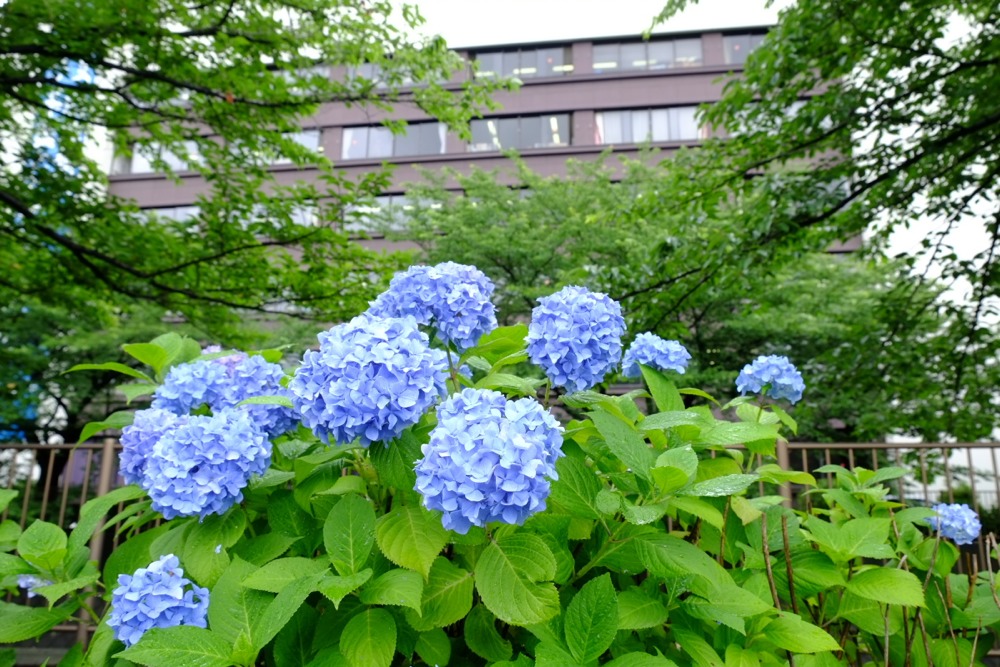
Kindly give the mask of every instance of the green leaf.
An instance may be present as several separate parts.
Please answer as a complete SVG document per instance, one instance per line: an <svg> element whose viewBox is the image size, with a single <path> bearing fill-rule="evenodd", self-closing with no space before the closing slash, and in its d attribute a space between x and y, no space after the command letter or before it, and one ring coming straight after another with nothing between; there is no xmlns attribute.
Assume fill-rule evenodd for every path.
<svg viewBox="0 0 1000 667"><path fill-rule="evenodd" d="M550 501L573 516L588 519L599 519L601 514L596 505L596 497L602 486L595 473L581 460L572 456L566 456L559 459L556 463L556 468L559 478L551 484Z"/></svg>
<svg viewBox="0 0 1000 667"><path fill-rule="evenodd" d="M135 343L133 344L126 344L122 346L123 351L137 360L141 363L151 367L158 376L168 361L168 351L156 344L150 343Z"/></svg>
<svg viewBox="0 0 1000 667"><path fill-rule="evenodd" d="M154 394L158 387L156 384L138 383L128 383L116 386L116 390L120 392L125 396L127 405L137 398ZM121 427L106 426L103 428L119 428Z"/></svg>
<svg viewBox="0 0 1000 667"><path fill-rule="evenodd" d="M184 564L185 572L201 585L211 588L229 565L229 557L226 549L234 544L243 533L246 523L246 514L239 508L234 508L222 516L212 515L192 525L185 537L181 560Z"/></svg>
<svg viewBox="0 0 1000 667"><path fill-rule="evenodd" d="M116 362L76 364L64 373L88 370L109 370L135 378L142 380L147 383L155 383L154 379L148 375L138 370L121 363Z"/></svg>
<svg viewBox="0 0 1000 667"><path fill-rule="evenodd" d="M606 664L606 667L677 667L675 663L665 657L652 655L644 653L633 652L622 655Z"/></svg>
<svg viewBox="0 0 1000 667"><path fill-rule="evenodd" d="M17 548L20 556L29 563L42 570L55 570L63 561L67 553L67 538L60 526L44 521L34 521L21 534L17 543Z"/></svg>
<svg viewBox="0 0 1000 667"><path fill-rule="evenodd" d="M707 642L702 638L700 634L679 626L672 628L674 636L681 647L693 660L698 667L725 667L724 662Z"/></svg>
<svg viewBox="0 0 1000 667"><path fill-rule="evenodd" d="M558 595L553 584L547 583L556 576L556 561L543 540L535 535L516 533L500 537L485 549L477 562L475 570L476 588L479 592L485 605L501 620L514 625L528 625L542 622L559 613Z"/></svg>
<svg viewBox="0 0 1000 667"><path fill-rule="evenodd" d="M723 515L718 509L706 501L696 497L684 496L675 496L670 501L670 506L693 515L703 520L707 523L720 530L723 528Z"/></svg>
<svg viewBox="0 0 1000 667"><path fill-rule="evenodd" d="M614 585L612 584L610 574L605 574L586 583L572 600L566 610L565 623L566 644L572 654L580 663L587 663L598 659L610 646L618 629L618 608Z"/></svg>
<svg viewBox="0 0 1000 667"><path fill-rule="evenodd" d="M300 557L289 557L274 560L265 564L247 576L243 581L243 586L257 590L279 593L294 582L304 578L313 578L322 573L329 572L329 567L324 561Z"/></svg>
<svg viewBox="0 0 1000 667"><path fill-rule="evenodd" d="M255 571L256 567L236 557L220 577L211 591L209 600L208 619L212 631L235 648L233 658L237 663L253 661L256 657L256 644L254 630L257 620L263 615L272 599L272 595L245 587L241 583Z"/></svg>
<svg viewBox="0 0 1000 667"><path fill-rule="evenodd" d="M385 446L371 446L368 451L370 459L377 472L383 486L398 489L413 490L416 478L413 466L415 461L421 457L421 444L408 428L396 440Z"/></svg>
<svg viewBox="0 0 1000 667"><path fill-rule="evenodd" d="M250 490L280 486L295 478L295 473L291 471L280 471L270 467L262 476L256 476L250 479L249 486Z"/></svg>
<svg viewBox="0 0 1000 667"><path fill-rule="evenodd" d="M784 470L775 464L765 464L757 468L754 472L765 482L780 484L788 482L815 487L817 484L815 478L807 472L791 470Z"/></svg>
<svg viewBox="0 0 1000 667"><path fill-rule="evenodd" d="M837 640L820 628L793 615L780 612L778 616L765 626L763 633L766 638L780 648L797 653L814 653L826 651L837 651L841 648Z"/></svg>
<svg viewBox="0 0 1000 667"><path fill-rule="evenodd" d="M651 472L652 478L662 494L672 493L684 487L697 474L698 464L698 457L690 446L686 446L669 450L659 455Z"/></svg>
<svg viewBox="0 0 1000 667"><path fill-rule="evenodd" d="M641 372L660 412L679 411L684 409L683 400L675 385L660 371L645 365L640 365Z"/></svg>
<svg viewBox="0 0 1000 667"><path fill-rule="evenodd" d="M485 335L481 338L477 346L465 352L464 356L480 356L492 364L503 358L523 351L525 346L524 340L528 332L527 324L517 324L512 326L500 327Z"/></svg>
<svg viewBox="0 0 1000 667"><path fill-rule="evenodd" d="M442 525L440 517L418 507L404 506L396 506L388 513L378 519L375 526L375 537L381 550L389 560L399 565L416 571L427 577L436 558L448 541L448 533Z"/></svg>
<svg viewBox="0 0 1000 667"><path fill-rule="evenodd" d="M58 607L50 610L42 607L29 607L0 601L0 643L14 643L31 639L41 636L55 626L67 619L73 612L72 608Z"/></svg>
<svg viewBox="0 0 1000 667"><path fill-rule="evenodd" d="M266 533L237 544L231 551L247 562L256 565L263 565L287 552L290 546L297 542L299 538L277 533Z"/></svg>
<svg viewBox="0 0 1000 667"><path fill-rule="evenodd" d="M34 572L34 568L21 558L11 554L0 553L0 580L6 577Z"/></svg>
<svg viewBox="0 0 1000 667"><path fill-rule="evenodd" d="M310 662L314 652L313 643L319 614L310 604L300 607L291 620L276 636L273 647L275 667L302 667Z"/></svg>
<svg viewBox="0 0 1000 667"><path fill-rule="evenodd" d="M161 667L165 665L182 665L186 667L230 667L233 663L231 654L233 649L226 641L212 630L186 625L181 625L168 628L154 628L145 633L140 642L115 656L149 667Z"/></svg>
<svg viewBox="0 0 1000 667"><path fill-rule="evenodd" d="M465 617L471 608L474 583L471 573L455 565L445 558L439 557L433 563L422 595L420 616L408 610L405 615L409 624L417 630L424 631L453 624Z"/></svg>
<svg viewBox="0 0 1000 667"><path fill-rule="evenodd" d="M764 440L776 441L778 434L778 424L767 424L736 422L715 421L710 428L702 431L699 441L707 445L728 446Z"/></svg>
<svg viewBox="0 0 1000 667"><path fill-rule="evenodd" d="M758 480L758 476L754 474L730 474L706 480L695 484L688 488L678 491L678 494L699 497L716 497L733 495L741 492Z"/></svg>
<svg viewBox="0 0 1000 667"><path fill-rule="evenodd" d="M127 426L132 424L134 412L130 411L119 411L112 414L102 421L89 422L82 429L78 440L78 444L87 441L96 434L107 429L122 429Z"/></svg>
<svg viewBox="0 0 1000 667"><path fill-rule="evenodd" d="M391 614L382 609L368 609L353 617L344 628L340 641L340 650L350 662L353 667L389 667L395 652L397 635L395 622Z"/></svg>
<svg viewBox="0 0 1000 667"><path fill-rule="evenodd" d="M647 629L662 626L668 618L668 610L661 601L638 588L631 588L618 594L618 628L625 630Z"/></svg>
<svg viewBox="0 0 1000 667"><path fill-rule="evenodd" d="M324 543L335 569L342 575L354 574L363 569L368 559L375 540L375 512L370 502L354 494L347 494L333 508L328 515L323 528Z"/></svg>
<svg viewBox="0 0 1000 667"><path fill-rule="evenodd" d="M335 607L339 608L340 602L348 595L360 587L372 577L373 572L369 567L357 573L345 576L328 575L321 580L318 586L320 592L334 603Z"/></svg>
<svg viewBox="0 0 1000 667"><path fill-rule="evenodd" d="M13 489L0 489L0 512L6 510L11 501L15 499L19 492Z"/></svg>
<svg viewBox="0 0 1000 667"><path fill-rule="evenodd" d="M654 456L650 448L634 427L616 416L604 411L596 411L590 414L591 419L612 453L634 473L646 480L650 480L650 470L653 464Z"/></svg>
<svg viewBox="0 0 1000 667"><path fill-rule="evenodd" d="M639 554L651 574L663 578L683 577L693 574L698 575L718 584L733 583L730 575L709 555L697 547L672 535L654 534L641 537L635 541Z"/></svg>
<svg viewBox="0 0 1000 667"><path fill-rule="evenodd" d="M921 607L925 606L923 591L921 582L913 573L899 569L879 567L856 573L846 584L848 590L860 597L882 603Z"/></svg>
<svg viewBox="0 0 1000 667"><path fill-rule="evenodd" d="M87 546L102 520L111 509L119 504L145 496L145 492L136 485L128 485L113 490L106 494L94 498L86 502L81 510L80 518L68 538L68 548L70 552Z"/></svg>
<svg viewBox="0 0 1000 667"><path fill-rule="evenodd" d="M426 632L420 633L414 649L417 654L426 664L438 667L446 667L450 660L451 654L451 640L440 627Z"/></svg>
<svg viewBox="0 0 1000 667"><path fill-rule="evenodd" d="M543 382L542 380L527 379L516 375L504 373L490 373L476 383L475 388L480 389L489 389L502 390L524 396L535 396L537 389Z"/></svg>
<svg viewBox="0 0 1000 667"><path fill-rule="evenodd" d="M844 562L859 557L887 559L894 557L895 552L888 542L891 520L882 518L871 518L853 519L836 526L816 516L812 516L807 520L805 525L815 542L821 546L835 561Z"/></svg>
<svg viewBox="0 0 1000 667"><path fill-rule="evenodd" d="M61 659L57 667L84 667L84 655L82 645L78 643L72 646ZM9 667L14 667L14 662L12 661ZM0 665L4 664L1 658L0 660Z"/></svg>
<svg viewBox="0 0 1000 667"><path fill-rule="evenodd" d="M495 618L483 605L476 605L465 619L464 628L464 638L469 649L481 657L490 662L509 660L513 652L511 643L500 636L495 626Z"/></svg>
<svg viewBox="0 0 1000 667"><path fill-rule="evenodd" d="M97 581L100 577L100 573L94 569L94 571L84 575L76 577L70 580L36 588L35 592L48 600L50 608L61 598L69 594L86 587Z"/></svg>
<svg viewBox="0 0 1000 667"><path fill-rule="evenodd" d="M791 432L797 435L798 431L798 427L797 423L786 411L776 404L771 404L770 408L783 424L788 427Z"/></svg>
<svg viewBox="0 0 1000 667"><path fill-rule="evenodd" d="M394 568L367 583L360 592L359 597L364 604L371 605L387 605L408 607L420 614L424 580L419 573L406 569Z"/></svg>
<svg viewBox="0 0 1000 667"><path fill-rule="evenodd" d="M245 399L239 402L236 406L251 405L274 405L294 409L294 405L290 398L286 396L274 395L256 396Z"/></svg>
<svg viewBox="0 0 1000 667"><path fill-rule="evenodd" d="M288 585L270 602L265 610L254 623L252 636L254 648L258 651L262 650L291 620L308 595L315 590L320 575L314 575L309 577L301 578Z"/></svg>

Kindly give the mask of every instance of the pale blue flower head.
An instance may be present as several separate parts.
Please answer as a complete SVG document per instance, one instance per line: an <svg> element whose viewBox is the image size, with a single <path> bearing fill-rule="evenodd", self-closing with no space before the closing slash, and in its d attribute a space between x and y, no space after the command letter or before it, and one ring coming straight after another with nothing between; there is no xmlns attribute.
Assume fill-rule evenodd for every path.
<svg viewBox="0 0 1000 667"><path fill-rule="evenodd" d="M173 555L165 555L145 568L138 569L132 575L122 574L118 576L118 587L113 591L111 611L107 622L109 627L114 628L115 637L129 647L139 641L145 632L153 628L165 628L184 625L206 628L209 599L209 590L196 585L184 576L177 557Z"/></svg>
<svg viewBox="0 0 1000 667"><path fill-rule="evenodd" d="M412 316L420 325L433 325L438 336L444 343L453 345L460 352L476 345L481 337L497 328L495 309L491 299L495 286L486 275L473 266L446 262L432 266L415 266L394 276L387 291L371 303L368 314L379 317L395 317Z"/></svg>
<svg viewBox="0 0 1000 667"><path fill-rule="evenodd" d="M33 598L37 596L35 589L46 586L53 585L52 581L30 574L22 574L17 576L17 583L18 587L25 589L27 598Z"/></svg>
<svg viewBox="0 0 1000 667"><path fill-rule="evenodd" d="M133 418L133 423L123 429L120 440L122 447L119 464L120 473L127 484L139 484L145 472L146 462L155 444L165 432L174 426L179 420L183 421L186 417L180 417L168 411L156 408L135 411Z"/></svg>
<svg viewBox="0 0 1000 667"><path fill-rule="evenodd" d="M766 389L766 395L776 399L786 399L793 404L801 400L805 385L801 375L794 365L784 356L771 355L759 357L743 368L736 381L736 385L741 394L752 393L761 393Z"/></svg>
<svg viewBox="0 0 1000 667"><path fill-rule="evenodd" d="M661 371L671 370L681 374L685 373L691 355L682 344L674 340L666 340L652 333L646 332L638 335L625 353L622 364L623 375L628 378L642 378L640 364L645 365Z"/></svg>
<svg viewBox="0 0 1000 667"><path fill-rule="evenodd" d="M214 360L202 359L172 367L167 374L162 385L155 390L152 407L168 411L178 415L185 415L206 404L210 407L220 404L229 381L225 366Z"/></svg>
<svg viewBox="0 0 1000 667"><path fill-rule="evenodd" d="M589 389L603 381L604 377L618 365L622 352L621 338L625 332L625 324L619 304L605 294L592 292L583 287L569 286L541 300L533 310L527 338L527 351L532 362L541 367L554 386L564 387L571 392Z"/></svg>
<svg viewBox="0 0 1000 667"><path fill-rule="evenodd" d="M965 504L948 504L942 503L935 505L931 508L937 513L937 517L932 517L925 520L940 532L941 536L952 540L958 545L970 545L978 538L982 529L981 521L975 511Z"/></svg>
<svg viewBox="0 0 1000 667"><path fill-rule="evenodd" d="M345 446L357 440L364 446L396 439L405 428L416 423L427 410L444 395L447 365L445 353L430 347L428 337L419 330L414 318L385 318L363 315L319 335L320 349L306 352L302 364L289 384L295 406L305 424L327 443L331 440Z"/></svg>
<svg viewBox="0 0 1000 667"><path fill-rule="evenodd" d="M140 483L153 501L152 507L168 519L180 516L205 516L223 513L243 498L242 492L253 475L262 475L270 465L271 446L265 435L256 426L247 411L241 408L223 410L211 416L190 416L165 432L154 444Z"/></svg>
<svg viewBox="0 0 1000 667"><path fill-rule="evenodd" d="M416 488L428 509L442 511L443 526L464 535L473 526L483 526L492 521L520 525L531 515L545 509L550 489L549 479L558 479L554 463L562 454L562 428L550 413L534 399L527 398L511 401L496 391L467 388L443 402L437 409L438 424L432 431L429 442L422 446L422 458L416 462Z"/></svg>

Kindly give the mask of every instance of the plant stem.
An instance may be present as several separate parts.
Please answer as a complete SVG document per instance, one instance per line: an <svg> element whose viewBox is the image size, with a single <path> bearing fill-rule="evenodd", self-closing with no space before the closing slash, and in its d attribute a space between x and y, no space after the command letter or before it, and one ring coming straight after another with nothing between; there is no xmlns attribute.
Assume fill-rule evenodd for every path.
<svg viewBox="0 0 1000 667"><path fill-rule="evenodd" d="M789 594L793 610L796 615L799 615L799 608L795 593L793 571L792 563L790 553L790 543L788 530L787 517L783 514L781 518L784 555L789 588Z"/></svg>

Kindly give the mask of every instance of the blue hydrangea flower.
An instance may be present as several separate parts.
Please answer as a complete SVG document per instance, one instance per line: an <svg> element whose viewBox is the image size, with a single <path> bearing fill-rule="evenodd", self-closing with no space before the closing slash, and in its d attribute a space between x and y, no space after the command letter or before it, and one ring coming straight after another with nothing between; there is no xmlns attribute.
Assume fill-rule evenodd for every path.
<svg viewBox="0 0 1000 667"><path fill-rule="evenodd" d="M33 598L37 596L35 589L47 586L52 585L52 581L30 574L22 574L17 576L17 583L18 587L25 589L27 598Z"/></svg>
<svg viewBox="0 0 1000 667"><path fill-rule="evenodd" d="M628 378L642 378L640 364L660 370L671 370L683 374L691 358L690 354L682 344L674 340L666 340L652 333L646 332L638 335L625 353L622 365L623 375Z"/></svg>
<svg viewBox="0 0 1000 667"><path fill-rule="evenodd" d="M209 598L209 590L196 585L184 576L177 557L171 554L162 557L145 568L137 569L133 575L121 574L118 578L118 586L113 592L111 613L108 618L108 625L114 629L115 636L128 647L138 642L146 631L153 628L167 628L185 624L206 629Z"/></svg>
<svg viewBox="0 0 1000 667"><path fill-rule="evenodd" d="M572 392L589 389L602 381L606 375L618 365L622 352L621 338L625 331L625 323L618 303L604 294L592 292L583 287L569 286L539 301L539 305L533 310L527 338L527 351L532 362L541 367L554 386L564 387Z"/></svg>
<svg viewBox="0 0 1000 667"><path fill-rule="evenodd" d="M185 419L167 411L155 407L134 412L133 423L123 429L120 441L122 445L120 457L120 473L127 484L139 484L144 474L147 459L151 453L154 445L164 433L175 425L178 421Z"/></svg>
<svg viewBox="0 0 1000 667"><path fill-rule="evenodd" d="M192 416L183 420L163 434L153 446L140 485L146 490L153 502L151 506L167 519L182 516L221 514L243 499L242 491L253 475L262 475L270 465L271 445L244 409L228 409L211 416Z"/></svg>
<svg viewBox="0 0 1000 667"><path fill-rule="evenodd" d="M213 359L201 359L172 368L154 395L152 406L166 410L178 415L187 415L194 409L206 404L213 412L234 407L247 398L263 396L291 396L290 392L280 384L285 374L280 365L268 362L261 356L238 353ZM291 430L297 424L296 413L291 409L277 405L250 405L245 406L264 433L272 438Z"/></svg>
<svg viewBox="0 0 1000 667"><path fill-rule="evenodd" d="M958 545L970 545L978 538L982 529L981 521L975 511L965 504L952 504L940 503L931 508L939 515L925 520L937 529L943 537L950 539Z"/></svg>
<svg viewBox="0 0 1000 667"><path fill-rule="evenodd" d="M445 392L447 364L445 353L430 347L428 337L418 329L414 318L385 318L363 315L319 335L320 349L306 352L302 363L289 385L295 405L304 423L326 442L333 441L344 446L358 439L363 446L393 440L407 427L415 423Z"/></svg>
<svg viewBox="0 0 1000 667"><path fill-rule="evenodd" d="M496 329L497 323L494 306L490 299L496 287L488 277L473 266L446 262L432 266L415 266L394 276L388 290L371 303L368 314L378 317L398 317L411 316L421 325L433 325L442 342L453 344L457 350L463 351L476 345L483 335Z"/></svg>
<svg viewBox="0 0 1000 667"><path fill-rule="evenodd" d="M422 447L422 457L416 464L416 488L428 509L442 511L444 527L466 534L471 526L485 526L490 520L520 525L531 515L545 509L550 489L548 478L558 479L554 463L562 454L562 428L549 412L533 398L510 401L497 391L468 388L444 401L437 409L438 424L432 431L429 442Z"/></svg>
<svg viewBox="0 0 1000 667"><path fill-rule="evenodd" d="M771 355L759 357L743 368L736 381L736 385L741 394L752 393L760 393L767 387L766 394L775 399L786 399L793 404L801 400L805 385L801 375L794 365L784 356Z"/></svg>

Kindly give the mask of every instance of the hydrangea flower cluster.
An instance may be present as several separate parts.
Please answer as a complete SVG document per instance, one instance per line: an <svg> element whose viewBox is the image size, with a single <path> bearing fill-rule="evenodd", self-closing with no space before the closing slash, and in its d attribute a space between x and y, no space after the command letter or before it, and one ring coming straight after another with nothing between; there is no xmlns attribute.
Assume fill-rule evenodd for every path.
<svg viewBox="0 0 1000 667"><path fill-rule="evenodd" d="M564 387L572 392L589 389L602 381L607 373L618 365L622 352L621 338L625 331L625 324L619 304L605 294L592 292L583 287L569 286L539 301L539 305L533 310L527 338L527 351L532 362L541 367L554 385Z"/></svg>
<svg viewBox="0 0 1000 667"><path fill-rule="evenodd" d="M674 340L666 340L652 333L646 332L638 335L625 353L622 365L623 375L628 378L642 378L640 364L660 370L672 370L684 374L691 358L690 354L682 344Z"/></svg>
<svg viewBox="0 0 1000 667"><path fill-rule="evenodd" d="M407 427L417 422L430 406L444 395L447 363L445 353L430 347L428 337L418 329L414 318L385 318L363 315L319 335L320 349L306 352L303 362L289 385L295 405L306 425L329 445L330 439L343 446L359 439L363 446L394 439Z"/></svg>
<svg viewBox="0 0 1000 667"><path fill-rule="evenodd" d="M558 479L554 463L562 454L562 427L540 403L529 397L509 402L501 393L490 390L466 389L441 403L437 410L438 424L431 433L429 442L422 447L422 457L416 464L416 490L420 493L427 508L442 511L444 527L465 535L472 526L484 526L492 520L521 525L530 515L545 509L550 487L547 478Z"/></svg>
<svg viewBox="0 0 1000 667"><path fill-rule="evenodd" d="M270 465L271 446L263 433L258 429L246 410L222 410L211 416L192 416L180 420L164 432L154 444L139 484L149 493L154 509L161 512L166 519L182 516L221 514L243 499L242 491L253 475L262 475Z"/></svg>
<svg viewBox="0 0 1000 667"><path fill-rule="evenodd" d="M411 316L420 324L434 326L439 337L447 344L453 344L457 350L463 351L476 345L481 337L497 328L495 308L491 300L495 287L488 277L474 266L446 262L432 266L415 266L394 276L387 291L372 302L368 312L377 317L398 317Z"/></svg>
<svg viewBox="0 0 1000 667"><path fill-rule="evenodd" d="M981 521L975 511L965 504L952 504L940 503L931 508L939 515L925 520L936 528L943 537L950 539L958 545L970 545L978 538L982 529Z"/></svg>
<svg viewBox="0 0 1000 667"><path fill-rule="evenodd" d="M215 359L202 359L173 367L155 393L152 407L169 411L177 415L187 415L194 409L206 404L213 412L234 407L247 398L262 396L290 396L290 392L280 384L285 374L280 365L268 362L261 356L238 353ZM277 405L247 405L248 409L261 430L273 438L295 427L297 420L293 410Z"/></svg>
<svg viewBox="0 0 1000 667"><path fill-rule="evenodd" d="M135 411L132 424L124 428L120 439L122 450L120 456L120 473L127 484L140 484L144 476L147 460L152 453L153 447L163 434L178 422L186 419L166 410L156 408Z"/></svg>
<svg viewBox="0 0 1000 667"><path fill-rule="evenodd" d="M207 627L207 613L209 601L209 590L196 585L184 576L177 557L171 554L162 557L145 568L140 568L131 575L123 574L118 576L118 587L113 591L111 612L108 618L108 625L114 629L116 638L129 647L139 641L145 632L153 628L166 628L181 625L189 625L203 628Z"/></svg>
<svg viewBox="0 0 1000 667"><path fill-rule="evenodd" d="M37 596L35 589L46 586L53 585L52 581L30 574L22 574L17 576L17 583L18 587L25 589L27 598L33 598Z"/></svg>
<svg viewBox="0 0 1000 667"><path fill-rule="evenodd" d="M787 357L775 355L757 357L751 364L746 365L739 374L736 383L737 388L742 394L751 393L761 393L766 388L766 394L775 399L786 399L793 404L801 400L805 385L801 375Z"/></svg>

